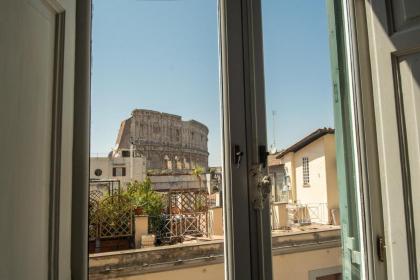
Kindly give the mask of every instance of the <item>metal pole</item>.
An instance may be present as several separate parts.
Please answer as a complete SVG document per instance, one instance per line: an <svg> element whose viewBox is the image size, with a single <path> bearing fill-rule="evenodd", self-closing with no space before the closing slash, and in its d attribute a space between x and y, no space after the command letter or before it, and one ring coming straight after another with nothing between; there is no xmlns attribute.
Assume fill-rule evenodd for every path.
<svg viewBox="0 0 420 280"><path fill-rule="evenodd" d="M134 167L133 164L133 160L134 154L133 156L134 151L133 147L133 143L131 141L130 148L130 179L132 182L133 178L133 171Z"/></svg>
<svg viewBox="0 0 420 280"><path fill-rule="evenodd" d="M275 110L272 111L273 125L273 145L272 143L273 147L272 147L274 151L274 148L276 152L277 151L276 146L276 129L275 131L276 124L275 120L276 112Z"/></svg>

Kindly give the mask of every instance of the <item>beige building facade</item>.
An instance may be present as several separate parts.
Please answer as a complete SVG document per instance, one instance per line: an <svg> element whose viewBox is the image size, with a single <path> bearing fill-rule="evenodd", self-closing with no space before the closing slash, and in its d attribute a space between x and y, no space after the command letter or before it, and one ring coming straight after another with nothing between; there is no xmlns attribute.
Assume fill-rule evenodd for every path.
<svg viewBox="0 0 420 280"><path fill-rule="evenodd" d="M334 130L329 128L323 128L315 131L286 149L278 153L269 156L269 171L273 179L273 193L277 192L288 193L288 202L300 205L308 205L310 214L314 216L320 223L327 223L331 222L331 210L339 208L339 198L337 180L335 145L335 139Z"/></svg>

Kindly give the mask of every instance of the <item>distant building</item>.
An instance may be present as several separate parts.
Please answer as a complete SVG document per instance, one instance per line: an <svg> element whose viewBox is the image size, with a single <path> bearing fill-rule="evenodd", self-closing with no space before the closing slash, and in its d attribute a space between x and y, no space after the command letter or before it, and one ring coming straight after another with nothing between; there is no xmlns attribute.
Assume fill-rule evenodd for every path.
<svg viewBox="0 0 420 280"><path fill-rule="evenodd" d="M112 157L111 155L107 157L90 157L90 177L91 181L94 180L119 180L122 187L127 183L135 180L139 181L143 181L146 177L146 162L144 158L140 157Z"/></svg>
<svg viewBox="0 0 420 280"><path fill-rule="evenodd" d="M318 205L317 210L310 213L312 215L317 215L321 223L328 223L331 218L331 209L339 209L339 200L337 180L335 141L334 129L328 128L323 128L315 131L297 142L291 146L275 154L270 155L268 160L269 172L272 179L272 195L274 201L280 201L306 205Z"/></svg>
<svg viewBox="0 0 420 280"><path fill-rule="evenodd" d="M118 179L123 187L127 182L134 180L143 181L147 175L151 180L153 189L165 192L170 190L207 188L207 178L206 174L208 167L208 150L207 146L209 130L205 125L194 120L185 121L179 116L150 110L134 109L131 117L121 122L115 146L108 157L91 157L91 179L111 180ZM192 174L192 170L197 167L201 167L205 170L200 180Z"/></svg>
<svg viewBox="0 0 420 280"><path fill-rule="evenodd" d="M134 149L134 157L144 157L146 160L146 167L149 171L151 169L164 170L181 170L185 169L190 170L198 166L208 168L208 149L207 147L209 130L205 125L194 120L185 121L179 116L150 110L136 109L132 111L132 116L121 123L114 151L112 156L130 157L130 149Z"/></svg>

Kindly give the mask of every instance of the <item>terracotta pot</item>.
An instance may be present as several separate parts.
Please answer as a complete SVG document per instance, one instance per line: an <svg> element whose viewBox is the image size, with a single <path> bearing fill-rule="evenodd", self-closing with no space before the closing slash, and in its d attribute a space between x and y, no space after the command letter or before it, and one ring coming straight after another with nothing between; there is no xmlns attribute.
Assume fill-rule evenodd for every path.
<svg viewBox="0 0 420 280"><path fill-rule="evenodd" d="M135 215L143 215L143 208L141 207L136 207L134 210Z"/></svg>

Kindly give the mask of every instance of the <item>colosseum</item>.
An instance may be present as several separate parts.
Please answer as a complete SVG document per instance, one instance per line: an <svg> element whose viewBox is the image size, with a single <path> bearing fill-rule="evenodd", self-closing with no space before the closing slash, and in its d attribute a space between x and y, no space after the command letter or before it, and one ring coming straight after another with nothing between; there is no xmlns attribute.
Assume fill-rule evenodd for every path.
<svg viewBox="0 0 420 280"><path fill-rule="evenodd" d="M208 128L203 124L194 120L183 121L181 116L149 110L140 109L136 109L132 112L132 116L121 123L113 155L116 156L129 157L132 144L135 157L146 157L146 170L160 170L164 169L175 170L179 170L192 169L198 166L208 168Z"/></svg>

